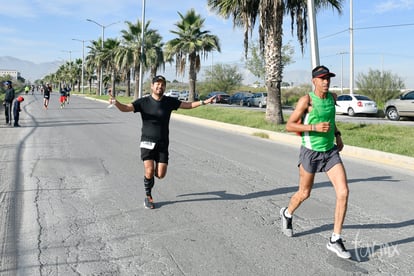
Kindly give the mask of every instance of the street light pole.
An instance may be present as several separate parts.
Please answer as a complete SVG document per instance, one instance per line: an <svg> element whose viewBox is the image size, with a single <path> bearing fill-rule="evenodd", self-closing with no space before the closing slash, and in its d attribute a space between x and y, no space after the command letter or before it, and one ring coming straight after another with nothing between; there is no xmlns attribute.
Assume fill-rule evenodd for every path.
<svg viewBox="0 0 414 276"><path fill-rule="evenodd" d="M85 40L75 39L74 38L71 40L82 42L82 67L81 69L82 73L81 78L82 94L84 94L84 46Z"/></svg>
<svg viewBox="0 0 414 276"><path fill-rule="evenodd" d="M143 65L144 47L144 39L145 21L145 0L142 0L142 21L141 26L142 24L141 33L141 40L140 67L139 76L140 74L139 83L139 93L138 97L140 98L142 97L142 93L143 79L142 81L143 75Z"/></svg>
<svg viewBox="0 0 414 276"><path fill-rule="evenodd" d="M121 21L114 22L110 24L106 25L101 24L91 19L85 19L88 21L94 23L102 28L102 34L101 49L103 52L104 44L104 34L105 28L118 23ZM103 87L103 66L101 65L100 71L99 88L99 95L102 95Z"/></svg>

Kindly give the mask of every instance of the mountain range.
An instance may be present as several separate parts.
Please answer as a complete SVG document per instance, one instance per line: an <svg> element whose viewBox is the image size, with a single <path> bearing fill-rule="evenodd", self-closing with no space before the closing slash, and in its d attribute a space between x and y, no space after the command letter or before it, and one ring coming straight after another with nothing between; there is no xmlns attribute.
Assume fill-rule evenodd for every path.
<svg viewBox="0 0 414 276"><path fill-rule="evenodd" d="M49 74L56 72L59 67L62 63L61 61L56 61L40 63L34 63L30 61L24 60L9 56L0 56L0 69L5 70L15 70L20 72L21 77L30 82L34 82L36 80L40 79Z"/></svg>
<svg viewBox="0 0 414 276"><path fill-rule="evenodd" d="M21 77L30 82L40 79L49 74L56 72L59 67L63 64L63 61L55 61L40 63L35 63L30 61L18 59L19 58L8 56L0 56L0 69L7 70L16 70L20 73ZM291 70L283 73L284 81L294 85L298 85L310 82L309 72L305 70ZM251 73L244 69L242 64L239 64L239 67L242 72L244 84L253 84L257 80ZM169 68L166 66L164 74L168 80L177 78L174 67ZM198 79L203 79L203 71L202 69ZM210 68L209 66L205 66L206 68ZM185 80L187 76L182 79Z"/></svg>

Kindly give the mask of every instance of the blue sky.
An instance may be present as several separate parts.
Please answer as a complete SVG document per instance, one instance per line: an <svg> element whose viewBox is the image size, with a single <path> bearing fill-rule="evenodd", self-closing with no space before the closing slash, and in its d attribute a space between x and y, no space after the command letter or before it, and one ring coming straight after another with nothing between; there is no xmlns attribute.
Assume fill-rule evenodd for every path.
<svg viewBox="0 0 414 276"><path fill-rule="evenodd" d="M105 38L119 38L121 29L126 29L125 20L133 22L141 20L142 8L142 0L56 0L52 1L42 0L0 0L2 8L0 12L0 56L11 56L37 63L82 58L82 43L71 39L87 40L96 40L101 36L102 28L86 19L91 19L103 25L120 22L105 28ZM409 88L414 88L414 54L411 47L414 43L414 0L392 0L358 1L354 0L353 7L354 35L354 51L355 79L359 73L367 73L369 69L390 71L403 79ZM216 63L240 64L243 53L243 35L241 30L233 28L232 21L220 18L207 9L206 1L170 0L146 0L146 20L151 20L151 28L158 29L165 42L175 37L169 31L175 29L174 25L179 19L177 12L185 13L192 7L205 19L205 29L218 36L221 44L221 53L210 54L204 65ZM342 71L345 83L349 78L349 54L340 55L341 51L349 53L349 32L350 4L348 0L343 3L343 14L339 15L330 9L321 11L316 15L319 41L320 63L326 65L337 74L336 83L337 86ZM290 42L295 48L294 63L286 67L286 72L298 70L310 71L311 67L309 42L305 47L303 56L296 41L296 37L291 37L289 19L285 18L284 33L284 43ZM387 27L387 26L404 25L399 27Z"/></svg>

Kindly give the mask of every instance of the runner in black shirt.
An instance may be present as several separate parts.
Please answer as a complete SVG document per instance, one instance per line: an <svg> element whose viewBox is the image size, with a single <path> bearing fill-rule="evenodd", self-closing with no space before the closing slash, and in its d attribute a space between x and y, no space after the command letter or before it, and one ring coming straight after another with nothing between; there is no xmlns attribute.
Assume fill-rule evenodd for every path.
<svg viewBox="0 0 414 276"><path fill-rule="evenodd" d="M179 108L188 109L195 108L213 102L214 96L204 101L190 102L184 102L172 97L164 96L164 92L166 88L166 81L164 77L159 75L153 78L151 86L152 92L150 96L138 99L129 104L123 104L119 102L113 97L110 88L108 91L111 97L110 102L116 106L121 112L140 112L142 120L141 139L140 147L141 149L141 158L144 163L144 184L146 195L144 206L149 209L155 209L151 192L154 185L154 176L160 179L165 177L167 170L168 162L169 130L169 124L171 112Z"/></svg>

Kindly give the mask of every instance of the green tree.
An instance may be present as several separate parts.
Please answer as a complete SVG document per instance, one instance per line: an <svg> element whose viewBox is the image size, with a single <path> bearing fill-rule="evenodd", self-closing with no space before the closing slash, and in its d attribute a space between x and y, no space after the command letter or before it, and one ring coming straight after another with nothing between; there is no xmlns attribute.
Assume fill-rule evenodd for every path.
<svg viewBox="0 0 414 276"><path fill-rule="evenodd" d="M302 0L216 0L208 0L208 6L222 16L226 18L233 17L233 24L244 28L244 43L245 53L247 53L250 37L255 27L255 23L258 22L259 45L263 52L265 61L266 75L266 83L268 94L266 112L266 120L276 124L280 124L284 123L282 111L281 92L281 87L283 67L282 45L283 33L283 23L284 15L290 15L292 33L295 25L297 37L303 51L306 40L307 26L307 0ZM315 0L315 5L316 9L330 6L335 9L340 13L342 0Z"/></svg>
<svg viewBox="0 0 414 276"><path fill-rule="evenodd" d="M189 101L193 101L195 96L197 76L201 66L201 58L206 58L208 53L216 50L220 52L219 40L217 36L211 35L209 31L203 29L205 20L200 15L196 14L195 10L191 9L184 15L178 12L180 19L175 25L177 29L170 32L178 36L165 44L164 52L167 60L175 59L176 67L176 72L181 75L184 75L187 59L189 62Z"/></svg>
<svg viewBox="0 0 414 276"><path fill-rule="evenodd" d="M238 71L237 66L233 66L222 64L215 64L211 69L205 71L206 84L208 91L221 91L228 92L236 87L240 86L243 79L241 74Z"/></svg>
<svg viewBox="0 0 414 276"><path fill-rule="evenodd" d="M370 69L367 74L359 73L356 79L356 84L358 88L359 93L363 94L369 97L381 105L390 99L397 97L405 87L404 81L397 75L394 74L390 71L381 72L383 71Z"/></svg>
<svg viewBox="0 0 414 276"><path fill-rule="evenodd" d="M258 42L250 42L249 48L245 62L246 67L253 75L261 80L265 80L265 76L266 70L265 65L265 61L263 57L263 52L260 48ZM282 62L283 68L288 65L294 62L293 59L294 50L293 46L289 43L282 46Z"/></svg>

